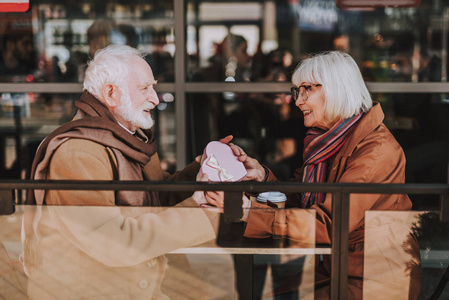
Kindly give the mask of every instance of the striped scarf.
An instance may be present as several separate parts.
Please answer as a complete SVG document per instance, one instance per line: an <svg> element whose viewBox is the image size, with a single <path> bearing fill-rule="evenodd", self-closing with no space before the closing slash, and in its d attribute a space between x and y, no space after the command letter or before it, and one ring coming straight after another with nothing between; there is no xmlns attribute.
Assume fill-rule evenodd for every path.
<svg viewBox="0 0 449 300"><path fill-rule="evenodd" d="M327 174L327 165L328 159L338 152L344 144L352 131L357 127L353 126L363 117L363 111L362 113L338 122L330 129L326 131L318 128L312 128L308 130L306 137L304 140L304 152L303 156L304 160L304 165L303 182L312 183L318 183L325 182ZM302 197L300 203L301 208L308 208L314 204L324 202L325 196L323 193L315 193L307 192L302 194Z"/></svg>

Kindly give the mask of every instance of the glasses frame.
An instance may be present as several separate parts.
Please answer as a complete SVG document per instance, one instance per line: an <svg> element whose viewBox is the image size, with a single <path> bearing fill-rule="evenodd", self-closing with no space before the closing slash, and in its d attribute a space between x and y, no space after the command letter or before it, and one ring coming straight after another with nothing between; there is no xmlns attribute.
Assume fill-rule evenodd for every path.
<svg viewBox="0 0 449 300"><path fill-rule="evenodd" d="M295 102L300 94L303 101L307 101L308 99L308 93L311 88L314 87L322 86L322 84L312 84L310 85L300 85L299 87L295 87L295 86L291 88L291 92L292 96L294 98ZM304 89L303 93L302 91L301 93L301 89Z"/></svg>

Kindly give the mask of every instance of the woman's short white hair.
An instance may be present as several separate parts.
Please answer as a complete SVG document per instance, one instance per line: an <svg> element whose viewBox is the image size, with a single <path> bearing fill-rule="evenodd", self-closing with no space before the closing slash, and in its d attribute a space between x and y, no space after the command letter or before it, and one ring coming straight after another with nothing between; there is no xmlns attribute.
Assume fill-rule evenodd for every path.
<svg viewBox="0 0 449 300"><path fill-rule="evenodd" d="M94 57L88 64L85 74L83 89L86 90L100 100L103 101L102 92L102 87L106 84L113 84L115 85L124 92L128 92L127 79L130 68L130 60L136 57L144 58L144 54L140 51L126 45L111 45L99 50L95 53Z"/></svg>
<svg viewBox="0 0 449 300"><path fill-rule="evenodd" d="M296 87L303 83L321 84L324 92L325 100L325 105L324 109L325 115L325 119L331 121L345 119L361 112L367 112L372 106L372 98L366 86L357 63L354 60L349 54L338 51L330 51L315 54L301 61L297 67L292 77L292 82Z"/></svg>

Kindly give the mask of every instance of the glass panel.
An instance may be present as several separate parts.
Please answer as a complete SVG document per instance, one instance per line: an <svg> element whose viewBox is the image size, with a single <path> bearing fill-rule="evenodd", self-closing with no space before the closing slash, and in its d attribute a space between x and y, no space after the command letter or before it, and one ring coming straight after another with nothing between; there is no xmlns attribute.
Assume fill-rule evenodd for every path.
<svg viewBox="0 0 449 300"><path fill-rule="evenodd" d="M189 144L187 148L191 161L197 155L201 153L208 141L215 140L230 134L234 135L234 142L242 147L248 154L271 168L281 181L292 177L293 171L302 164L303 141L307 129L303 126L303 118L300 110L290 101L291 97L287 94L235 93L228 92L217 94L188 94L187 101L188 136L187 140ZM446 99L446 94L373 94L372 99L381 103L385 116L384 122L396 138L404 150L407 160L406 181L410 183L447 183L449 125L447 116L449 112L449 106Z"/></svg>
<svg viewBox="0 0 449 300"><path fill-rule="evenodd" d="M190 159L201 153L210 140L216 140L230 134L234 136L233 142L242 147L247 153L272 169L280 180L288 180L293 174L293 170L301 165L303 141L306 132L300 111L290 100L291 96L287 94L263 94L257 93L251 94L228 92L219 94L187 94L187 123L190 124L187 134L188 145L187 150Z"/></svg>
<svg viewBox="0 0 449 300"><path fill-rule="evenodd" d="M248 293L258 295L257 299L272 299L274 294L308 295L313 297L314 267L315 254L329 253L329 248L317 248L314 244L315 229L312 222L307 234L302 236L302 241L290 242L277 238L243 238L243 223L226 223L220 212L190 207L175 207L162 209L155 207L19 206L13 215L0 216L0 263L2 267L0 296L7 299L59 299L119 296L132 299L136 294L147 299L169 297L173 299L187 298L196 299L236 299ZM296 210L291 213L314 218L314 210ZM241 230L231 231L229 225Z"/></svg>
<svg viewBox="0 0 449 300"><path fill-rule="evenodd" d="M305 56L314 52L334 50L340 50L350 53L360 65L365 80L378 82L387 81L413 82L446 81L448 23L444 21L447 17L447 5L440 1L421 1L420 7L404 8L376 8L368 7L364 8L342 9L338 8L335 0L326 0L242 2L229 1L211 2L187 0L187 52L189 60L187 68L188 80L195 81L276 81L270 75L278 69L289 77L297 64Z"/></svg>
<svg viewBox="0 0 449 300"><path fill-rule="evenodd" d="M372 94L373 99L380 102L385 114L384 122L389 129L393 134L403 149L407 160L406 165L406 183L447 183L448 177L449 139L449 125L447 116L449 112L449 105L447 99L447 94L426 94ZM413 202L414 208L424 210L429 209L433 209L438 205L439 197L436 195L421 195L415 194L410 196Z"/></svg>
<svg viewBox="0 0 449 300"><path fill-rule="evenodd" d="M158 93L160 102L152 112L153 117L155 124L152 129L155 135L158 146L158 154L161 164L162 169L171 173L176 172L176 129L177 123L175 113L175 98L172 93Z"/></svg>
<svg viewBox="0 0 449 300"><path fill-rule="evenodd" d="M365 240L363 286L363 300L378 299L380 290L383 298L406 299L425 297L429 300L431 295L438 290L442 292L438 299L446 299L449 295L449 291L438 289L438 285L448 271L449 255L449 245L447 241L447 235L449 228L446 223L441 222L437 213L425 211L418 212L378 211L366 211L365 216Z"/></svg>
<svg viewBox="0 0 449 300"><path fill-rule="evenodd" d="M54 130L74 117L77 109L74 103L79 98L80 94L51 94L29 93L2 93L0 104L0 178L6 179L21 178L28 178L31 166L37 147L44 138ZM174 171L176 167L175 149L176 145L176 121L174 109L174 98L172 93L158 93L160 104L151 112L155 123L153 130L158 146L160 158L163 170Z"/></svg>
<svg viewBox="0 0 449 300"><path fill-rule="evenodd" d="M79 82L83 80L85 65L89 58L99 49L111 43L118 44L126 44L140 49L148 54L147 59L151 65L156 76L159 81L173 81L174 68L173 64L174 46L173 1L152 1L134 0L125 2L109 1L103 1L92 3L88 1L39 1L31 1L31 7L28 13L0 13L0 34L2 34L2 56L0 56L0 81L29 82Z"/></svg>
<svg viewBox="0 0 449 300"><path fill-rule="evenodd" d="M315 277L324 274L319 266L316 270L315 259L322 257L329 264L329 246L315 245L315 210L251 208L246 229L243 223L229 222L220 212L190 207L159 208L155 207L17 206L14 215L0 215L0 263L2 270L0 295L7 299L26 299L30 297L53 299L87 296L106 296L112 292L127 295L133 291L152 294L163 293L176 299L181 295L190 295L198 299L232 299L252 292L259 299L272 299L273 295L288 295L313 296ZM355 268L363 264L356 277L350 277L348 287L351 292L363 293L363 299L377 299L380 289L385 296L394 295L393 299L409 299L409 295L428 297L437 290L437 286L447 270L449 245L447 241L448 225L440 221L437 211L366 211L364 222L364 239L362 243L357 232L350 234L349 266L351 275ZM266 237L268 227L275 234L275 227L261 225L261 220L268 220L280 212L288 217L287 230L290 240L279 236ZM8 190L0 193L1 200L6 203ZM150 236L159 241L156 246L144 236ZM448 296L447 290L442 290L442 299ZM317 293L329 293L325 288ZM163 227L154 226L162 221ZM363 256L357 253L363 248Z"/></svg>
<svg viewBox="0 0 449 300"><path fill-rule="evenodd" d="M421 275L421 295L425 295L430 299L430 295L435 295L441 293L438 299L444 299L449 297L449 291L447 288L449 269L449 241L447 238L449 230L449 223L445 223L441 222L438 212L432 211L425 211L419 213L417 221L412 226L412 231L418 241L420 249L421 265L422 274ZM446 281L446 288L441 284Z"/></svg>
<svg viewBox="0 0 449 300"><path fill-rule="evenodd" d="M49 94L27 93L2 93L0 104L0 130L1 134L0 151L1 162L0 169L1 178L6 179L11 179L28 178L31 168L31 164L38 146L45 137L61 125L71 120L75 114L76 110L73 102L80 96L77 94Z"/></svg>

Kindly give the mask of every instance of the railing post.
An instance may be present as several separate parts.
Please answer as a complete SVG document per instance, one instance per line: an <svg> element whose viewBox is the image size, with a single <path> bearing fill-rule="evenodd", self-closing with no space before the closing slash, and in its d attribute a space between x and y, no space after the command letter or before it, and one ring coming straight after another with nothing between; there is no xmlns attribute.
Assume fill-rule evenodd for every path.
<svg viewBox="0 0 449 300"><path fill-rule="evenodd" d="M449 190L444 190L446 191L441 194L440 195L440 221L444 223L449 222Z"/></svg>
<svg viewBox="0 0 449 300"><path fill-rule="evenodd" d="M236 222L240 221L243 215L242 200L242 192L225 192L224 199L224 216L227 221Z"/></svg>
<svg viewBox="0 0 449 300"><path fill-rule="evenodd" d="M348 267L348 243L349 221L349 193L345 192L342 190L339 192L334 192L332 200L332 242L331 267L331 288L330 295L332 300L337 299L347 299Z"/></svg>
<svg viewBox="0 0 449 300"><path fill-rule="evenodd" d="M330 299L334 300L338 299L339 295L339 282L340 258L341 229L342 225L341 212L341 202L342 196L341 192L334 192L332 195L332 221L331 254L331 280Z"/></svg>
<svg viewBox="0 0 449 300"><path fill-rule="evenodd" d="M238 294L238 298L244 300L248 299L249 300L253 299L253 261L254 255L250 254L240 254L238 255L233 255L234 261L234 265L236 276L236 289ZM239 233L241 227L232 225L233 222L240 222L243 215L242 200L242 192L225 192L224 197L224 214L223 212L224 222L220 222L220 227L224 226L226 228L220 228L219 232L225 231L224 240L229 239L231 236ZM239 240L240 237L237 237L231 242L234 243ZM217 244L220 245L220 240L217 240ZM234 223L234 225L238 225L238 223ZM242 236L243 232L241 232Z"/></svg>
<svg viewBox="0 0 449 300"><path fill-rule="evenodd" d="M10 215L14 213L15 211L15 190L11 190L10 189L9 194L7 190L6 192L0 191L0 215Z"/></svg>
<svg viewBox="0 0 449 300"><path fill-rule="evenodd" d="M238 299L243 300L252 300L254 296L253 297L254 276L253 272L254 264L253 265L254 258L254 254L240 254L236 255L233 255L234 261L235 272L238 273L238 277L236 281L236 288L238 295Z"/></svg>
<svg viewBox="0 0 449 300"><path fill-rule="evenodd" d="M343 192L341 202L341 228L340 259L340 272L339 276L340 286L339 291L340 295L339 299L347 299L348 291L348 251L349 245L348 241L349 229L349 218L350 212L349 203L350 205L349 196L350 194L346 192Z"/></svg>

